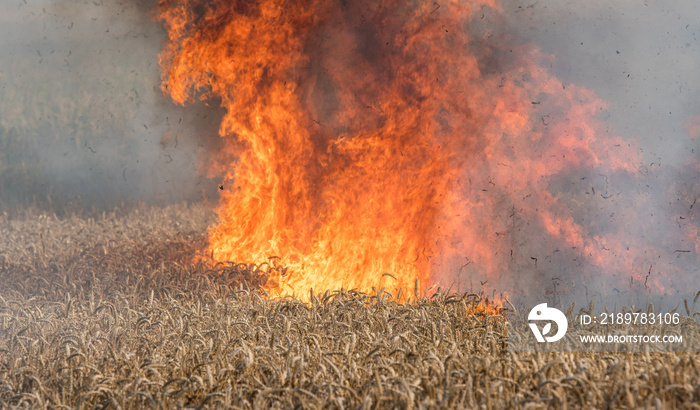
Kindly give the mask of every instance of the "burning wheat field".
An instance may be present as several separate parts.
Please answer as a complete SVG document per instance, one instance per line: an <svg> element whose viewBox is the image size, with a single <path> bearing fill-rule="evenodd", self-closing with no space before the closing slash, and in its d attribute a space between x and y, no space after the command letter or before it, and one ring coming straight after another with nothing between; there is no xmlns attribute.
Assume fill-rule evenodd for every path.
<svg viewBox="0 0 700 410"><path fill-rule="evenodd" d="M500 308L489 305L480 295L435 293L403 304L385 290L368 293L352 290L337 290L307 295L306 302L291 297L274 299L259 287L267 269L258 265L192 263L192 256L206 243L205 228L212 222L212 211L202 206L143 207L127 212L84 217L77 215L62 219L31 210L14 218L0 217L2 240L0 313L0 400L3 407L154 408L196 407L239 408L366 408L459 407L463 408L546 407L693 407L700 399L698 380L700 361L696 353L517 353L508 351L507 322Z"/></svg>
<svg viewBox="0 0 700 410"><path fill-rule="evenodd" d="M700 6L690 1L671 6L622 1L615 6L524 3L495 1L177 0L84 3L65 0L26 0L7 8L1 49L12 58L0 64L0 172L0 407L15 408L299 408L657 408L700 407L700 222L696 206L700 193L700 101L696 83Z"/></svg>

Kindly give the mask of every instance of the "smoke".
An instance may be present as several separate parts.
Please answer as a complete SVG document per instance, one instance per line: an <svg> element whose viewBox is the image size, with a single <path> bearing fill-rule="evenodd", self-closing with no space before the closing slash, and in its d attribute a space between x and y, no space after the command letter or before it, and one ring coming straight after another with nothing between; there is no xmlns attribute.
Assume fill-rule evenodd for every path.
<svg viewBox="0 0 700 410"><path fill-rule="evenodd" d="M465 24L471 35L486 47L498 41L500 49L477 56L481 71L495 75L511 62L506 48L530 44L551 57L548 69L565 84L589 88L608 104L596 117L605 123L607 132L638 146L642 160L634 175L588 172L562 173L549 182L549 191L574 211L575 220L593 236L619 231L627 247L643 255L634 261L634 272L629 272L628 287L605 290L612 281L608 272L590 267L578 252L544 245L527 216L514 216L507 232L512 253L500 256L510 261L499 278L481 277L477 266L466 259L450 262L438 279L442 285L456 289L478 289L484 280L497 289L539 288L546 292L574 292L592 299L593 293L644 293L654 276L666 276L664 292L674 295L687 288L698 275L698 222L696 201L700 195L700 141L695 130L700 109L699 68L700 4L693 0L658 2L636 0L571 2L555 1L504 2L501 14L484 9L484 17ZM141 200L157 204L216 197L216 180L207 179L209 154L219 149L218 127L224 114L216 100L177 108L161 91L158 57L166 37L163 27L149 19L155 1L136 2L15 0L0 4L0 94L0 128L2 184L0 195L35 196L49 195L57 202L78 201L86 205L111 206L123 201ZM336 101L321 76L310 98L318 109L318 119L330 125ZM505 202L501 214L511 215L512 205ZM374 50L362 50L368 60Z"/></svg>
<svg viewBox="0 0 700 410"><path fill-rule="evenodd" d="M693 209L698 188L694 142L686 131L696 103L676 104L665 115L666 106L650 97L649 80L661 75L644 58L649 51L634 56L646 36L615 33L625 26L629 4L608 11L594 5L576 9L554 7L537 16L538 4L510 5L500 12L488 8L457 22L436 4L429 8L390 2L377 8L362 3L334 5L339 11L325 31L322 18L298 24L305 29L315 24L322 28L317 35L294 37L290 44L303 44L303 51L263 36L235 37L256 30L227 31L223 28L249 16L229 3L207 8L200 1L166 3L174 12L170 24L173 40L167 53L170 92L178 102L192 99L197 90L212 90L229 102L229 138L239 134L257 140L251 146L280 146L288 161L287 139L267 138L266 132L248 128L275 108L264 104L246 120L250 108L262 102L276 83L287 85L286 76L306 58L324 70L302 72L301 88L311 83L311 117L323 127L339 125L349 136L337 145L376 131L388 145L396 134L352 102L360 100L367 109L398 83L397 100L412 106L385 115L403 126L413 123L402 115L412 109L425 115L434 100L445 116L426 134L422 128L436 119L427 115L407 134L418 138L405 146L416 147L438 134L445 141L432 160L449 151L460 174L450 181L450 200L442 199L445 219L435 218L428 230L408 234L438 233L433 241L420 241L422 247L437 250L431 279L457 289L477 289L491 280L489 287L583 294L582 290L611 288L618 293L677 294L694 281L697 257L697 223ZM225 249L223 258L241 256L233 237L250 246L250 233L304 231L286 223L306 223L307 217L266 220L243 234L231 233L266 212L249 212L260 199L250 194L251 207L236 197L224 202L229 208L214 241L213 250ZM308 156L303 153L287 167L270 167L281 181L298 175L293 188L305 192L304 184L331 191L350 166L324 167L321 172L335 171L321 186L302 177L309 172L303 165ZM440 33L418 23L430 45L417 54L392 42L414 15L442 21ZM261 123L274 124L270 136L305 136L312 125L291 130L284 124L301 124L295 119L278 123L272 118ZM244 90L232 97L238 75L255 69L255 63L266 66L264 82L238 80ZM284 9L289 15L275 15L274 24L265 26L265 17L252 26L265 33L286 25L296 9ZM236 173L246 193L261 189L259 175ZM658 23L654 10L636 15L635 29ZM262 159L260 169L278 160L265 149L245 157ZM265 253L272 234L260 235L250 254ZM387 232L381 220L350 242L357 244L377 230ZM347 229L348 224L331 227L327 243L335 243ZM285 209L283 197L267 202L287 212L307 202L295 200ZM540 40L537 27L547 28L559 22L563 35L551 29L541 37L554 39L549 43ZM292 116L304 109L303 104L280 107L279 112ZM368 144L358 144L352 162L360 163ZM357 174L373 187L380 172ZM679 92L692 86L692 78L676 78ZM357 192L332 204L354 206ZM406 197L400 189L388 194L423 203L421 196ZM373 204L392 186L385 177L386 189L365 201ZM405 90L430 90L413 101ZM339 267L338 278L348 274L347 263L332 263ZM432 180L416 192L425 193L440 184ZM571 53L571 40L585 48L580 55ZM431 161L416 157L409 161L423 168ZM251 60L233 71L237 56ZM280 101L298 101L297 95L290 91ZM333 122L345 118L340 112L352 113L351 123ZM662 51L673 40L668 38L655 44ZM285 237L275 255L295 240ZM347 212L367 221L375 215ZM629 115L633 107L654 112ZM614 41L604 41L600 33L613 33ZM556 65L560 55L575 63ZM319 259L326 261L339 253L329 251ZM425 70L434 73L434 79L420 76ZM314 154L327 164L324 150ZM268 190L284 196L288 188ZM630 60L615 60L629 50ZM654 94L673 99L676 92ZM590 65L578 64L577 57L591 61ZM675 119L676 127L658 123ZM439 68L422 70L439 60ZM251 58L262 47L264 55ZM318 10L301 16L324 14ZM385 161L388 170L396 161ZM634 85L637 76L644 87Z"/></svg>
<svg viewBox="0 0 700 410"><path fill-rule="evenodd" d="M184 200L197 201L216 197L216 181L207 179L206 170L207 152L218 143L216 130L222 114L217 108L198 104L183 110L164 97L159 87L160 73L158 54L165 39L164 29L150 19L149 11L156 5L153 1L134 2L21 0L3 2L0 6L0 48L3 58L0 62L0 141L5 151L0 159L3 168L2 197L4 203L14 205L49 200L58 212L69 202L89 207L107 208L126 202L143 201L156 204L165 204Z"/></svg>
<svg viewBox="0 0 700 410"><path fill-rule="evenodd" d="M693 1L660 2L629 0L612 2L597 0L588 2L504 2L503 32L515 44L534 44L544 53L554 55L549 70L566 84L575 84L592 90L607 103L607 108L597 116L606 123L608 133L638 144L642 160L636 173L628 175L571 174L552 182L551 188L561 199L573 203L577 192L584 192L587 198L577 210L577 216L592 234L615 230L621 232L628 247L641 253L634 263L636 272L628 272L628 286L612 288L609 271L587 276L587 283L571 290L590 299L595 291L600 301L621 300L621 295L630 300L649 293L673 296L697 291L699 241L696 199L700 196L700 141L693 135L700 109L699 77L700 45L700 3ZM545 288L565 287L589 269L580 261L564 258L543 276L552 280ZM657 276L665 277L665 289L648 289L648 283ZM545 256L531 248L533 256ZM550 260L556 256L545 255Z"/></svg>
<svg viewBox="0 0 700 410"><path fill-rule="evenodd" d="M642 143L647 162L661 162L672 166L678 159L694 155L697 159L698 140L692 141L688 137L686 124L691 117L700 113L697 78L699 69L697 62L700 57L700 22L697 17L700 12L700 3L691 0L670 2L627 0L611 2L596 0L584 4L563 2L505 2L506 25L511 36L521 42L534 42L545 52L556 56L551 68L554 74L567 82L585 86L592 89L609 104L603 118L617 134L634 137Z"/></svg>

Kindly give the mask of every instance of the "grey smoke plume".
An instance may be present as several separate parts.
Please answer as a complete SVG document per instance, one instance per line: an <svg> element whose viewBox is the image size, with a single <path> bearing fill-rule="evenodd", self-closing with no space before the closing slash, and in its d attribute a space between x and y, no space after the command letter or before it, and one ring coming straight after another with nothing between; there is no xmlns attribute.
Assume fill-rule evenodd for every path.
<svg viewBox="0 0 700 410"><path fill-rule="evenodd" d="M700 3L690 0L667 2L635 0L606 1L594 0L585 2L548 1L504 2L505 8L506 26L510 35L522 42L534 42L543 51L557 56L551 69L555 75L566 81L591 88L610 105L604 118L614 132L620 135L634 137L642 143L647 161L673 166L682 158L690 156L698 157L699 140L688 137L686 124L690 118L700 113L700 102L698 76L700 68Z"/></svg>
<svg viewBox="0 0 700 410"><path fill-rule="evenodd" d="M481 20L470 22L469 29L485 42L511 46L532 45L553 58L548 70L562 80L564 86L571 84L588 88L608 104L597 116L606 123L608 135L617 135L639 147L640 161L636 173L601 174L594 170L563 173L550 180L549 191L574 211L574 220L591 236L605 236L612 232L623 238L628 251L636 253L633 272L612 272L592 266L581 252L561 247L552 250L544 246L544 236L526 220L515 221L507 235L512 247L507 268L499 275L495 289L508 289L513 297L550 295L564 301L586 302L592 300L610 305L644 305L651 301L676 304L691 293L698 292L700 240L698 236L700 221L696 203L700 195L700 150L699 127L700 99L698 79L700 55L700 3L693 2L594 1L590 2L534 1L504 2L500 14L485 7ZM480 275L478 267L463 259L445 269L439 280L445 288L477 290L490 278ZM648 285L661 276L663 288ZM503 215L512 213L504 208Z"/></svg>
<svg viewBox="0 0 700 410"><path fill-rule="evenodd" d="M562 192L605 190L616 193L612 201L590 201L587 224L593 233L614 219L610 215L620 215L631 209L640 210L641 219L614 225L628 236L629 246L645 250L637 265L649 275L668 275L669 287L663 291L645 289L643 282L631 283L626 289L611 289L605 273L588 281L587 290L594 290L602 302L646 301L638 296L647 292L667 295L670 304L673 296L698 291L700 241L697 228L700 224L696 202L700 196L700 141L697 130L700 105L700 3L690 0L666 2L636 0L571 2L533 1L504 2L504 33L515 43L533 43L545 53L556 56L549 70L565 83L588 87L608 103L608 108L599 115L606 122L610 134L622 136L639 144L642 156L638 174L616 180L599 175L587 175L560 181L553 189ZM565 282L581 272L569 262L549 274L555 284ZM581 299L595 298L592 292Z"/></svg>
<svg viewBox="0 0 700 410"><path fill-rule="evenodd" d="M27 203L31 198L42 201L49 197L59 209L66 202L76 202L84 206L110 207L122 202L143 201L162 204L185 200L215 199L216 182L206 177L206 152L216 145L220 111L202 104L185 109L176 106L160 91L160 72L158 54L165 37L163 29L150 19L149 13L155 2L73 1L20 0L3 2L0 6L0 96L0 139L3 143L3 198L10 203Z"/></svg>

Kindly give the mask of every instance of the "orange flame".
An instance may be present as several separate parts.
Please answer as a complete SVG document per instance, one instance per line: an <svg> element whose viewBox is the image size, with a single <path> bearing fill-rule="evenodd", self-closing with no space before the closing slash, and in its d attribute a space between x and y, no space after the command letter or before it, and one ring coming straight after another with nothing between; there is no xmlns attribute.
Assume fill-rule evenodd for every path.
<svg viewBox="0 0 700 410"><path fill-rule="evenodd" d="M210 249L216 260L235 260L260 263L275 255L290 271L268 283L267 290L276 295L343 288L365 290L384 288L407 293L421 292L435 281L451 275L452 260L467 260L491 278L507 270L508 232L514 229L510 211L539 226L548 236L542 247L566 244L596 266L625 270L634 268L636 256L627 251L621 235L591 235L549 188L554 176L580 169L601 169L610 172L636 172L637 148L620 138L608 136L596 115L606 106L589 90L564 84L542 68L552 58L528 47L504 48L494 32L473 33L469 26L487 13L497 21L499 7L492 1L403 2L399 1L301 1L161 0L159 14L169 33L169 42L160 59L164 70L164 88L178 104L200 99L218 99L227 111L219 132L226 146L212 172L225 180L218 212L219 222L210 232Z"/></svg>

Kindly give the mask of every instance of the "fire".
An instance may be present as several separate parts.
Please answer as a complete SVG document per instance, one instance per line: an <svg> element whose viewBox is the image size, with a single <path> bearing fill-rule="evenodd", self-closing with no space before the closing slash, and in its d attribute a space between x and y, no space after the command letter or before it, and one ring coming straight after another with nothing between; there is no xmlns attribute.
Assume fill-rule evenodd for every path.
<svg viewBox="0 0 700 410"><path fill-rule="evenodd" d="M276 256L288 273L268 281L267 288L273 295L302 294L340 288L368 291L383 288L406 294L421 293L437 280L453 279L461 265L471 264L495 281L508 267L508 251L514 256L508 233L516 229L513 215L533 223L544 235L543 248L569 248L595 266L622 270L634 268L635 258L620 234L590 234L551 186L556 177L585 169L608 174L636 172L639 159L635 145L608 134L596 114L606 107L590 90L562 83L544 68L552 58L524 45L507 49L497 33L469 29L486 15L497 20L499 8L495 1L304 1L160 0L159 13L170 39L161 57L164 90L179 104L200 99L216 100L227 110L219 131L226 145L211 173L224 177L218 224L211 229L209 247L215 259L263 263Z"/></svg>
<svg viewBox="0 0 700 410"><path fill-rule="evenodd" d="M698 114L693 116L687 121L686 126L687 131L690 138L695 139L700 138L700 114Z"/></svg>

